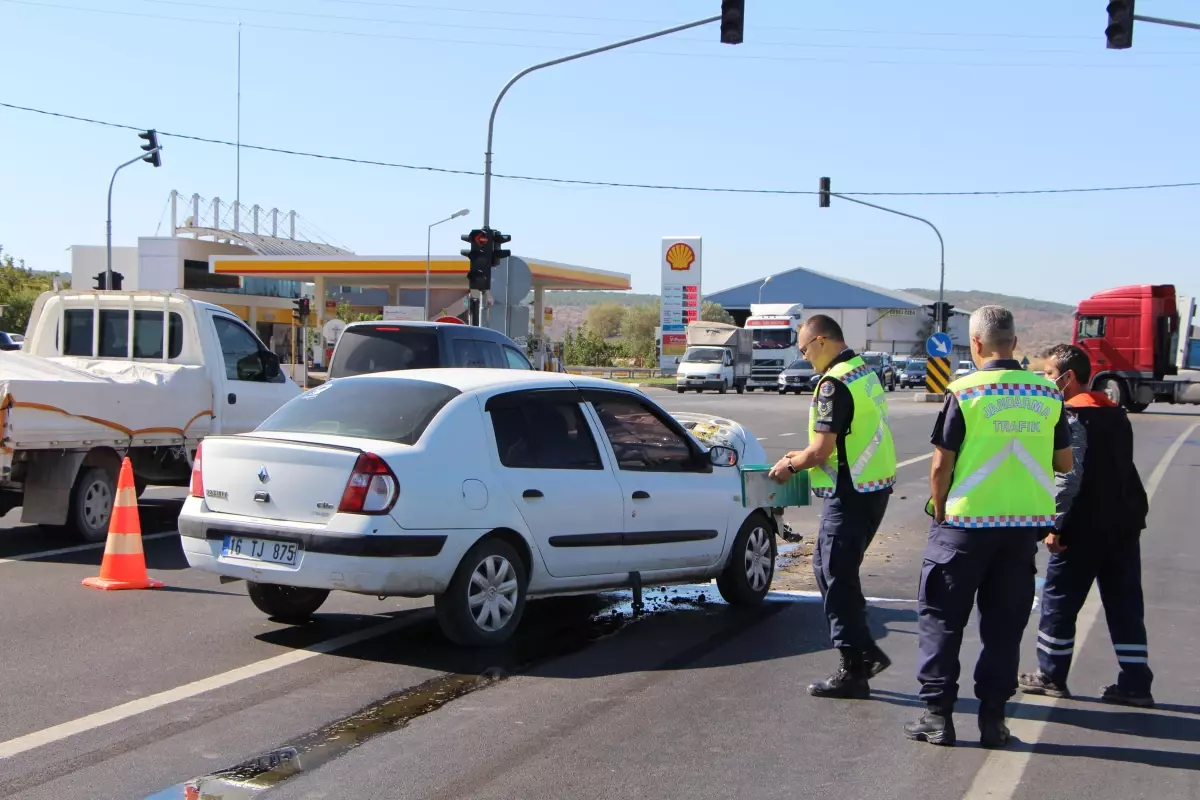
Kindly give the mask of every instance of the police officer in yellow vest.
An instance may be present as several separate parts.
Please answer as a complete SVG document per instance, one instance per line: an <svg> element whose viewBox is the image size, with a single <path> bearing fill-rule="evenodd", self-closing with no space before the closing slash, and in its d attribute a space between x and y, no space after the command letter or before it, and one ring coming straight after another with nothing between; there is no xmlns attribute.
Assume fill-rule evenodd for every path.
<svg viewBox="0 0 1200 800"><path fill-rule="evenodd" d="M1036 545L1054 526L1056 488L1053 474L1069 472L1072 464L1069 429L1060 393L1052 381L1022 369L1013 356L1017 340L1012 312L998 306L984 306L971 314L969 347L978 370L951 383L932 437L931 498L927 510L934 517L924 557L918 603L920 697L928 709L920 719L905 726L907 738L950 747L956 738L952 715L958 692L959 653L972 606L978 605L981 650L974 674L981 745L988 748L1006 747L1011 737L1005 723L1005 706L1017 688L1020 643L1033 606Z"/></svg>
<svg viewBox="0 0 1200 800"><path fill-rule="evenodd" d="M819 533L812 557L815 577L822 594L831 637L841 656L840 668L827 679L809 685L808 692L816 697L865 698L870 694L868 679L890 666L890 660L872 639L867 622L867 609L859 575L862 560L884 517L896 475L896 460L884 390L876 373L846 345L840 325L827 315L809 317L799 331L800 352L823 376L814 393L810 414L809 443L805 450L789 453L771 469L774 479L784 483L799 470L808 470L813 494L825 498Z"/></svg>

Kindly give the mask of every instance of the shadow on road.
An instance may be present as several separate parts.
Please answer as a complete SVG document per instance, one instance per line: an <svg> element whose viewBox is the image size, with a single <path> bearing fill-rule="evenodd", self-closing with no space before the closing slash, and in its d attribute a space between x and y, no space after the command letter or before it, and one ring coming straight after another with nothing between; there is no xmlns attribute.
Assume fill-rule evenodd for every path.
<svg viewBox="0 0 1200 800"><path fill-rule="evenodd" d="M70 564L99 564L104 546L103 542L89 546L69 529L52 526L21 525L19 521L21 511L17 509L4 518L0 525L7 524L16 527L0 528L0 558L12 558L65 549L73 552L57 553L34 559L39 562ZM143 535L175 532L183 501L167 499L146 499L139 502L139 516ZM176 539L173 547L164 547L161 540L145 542L148 560L152 558L163 563L148 563L150 569L184 569L187 565Z"/></svg>

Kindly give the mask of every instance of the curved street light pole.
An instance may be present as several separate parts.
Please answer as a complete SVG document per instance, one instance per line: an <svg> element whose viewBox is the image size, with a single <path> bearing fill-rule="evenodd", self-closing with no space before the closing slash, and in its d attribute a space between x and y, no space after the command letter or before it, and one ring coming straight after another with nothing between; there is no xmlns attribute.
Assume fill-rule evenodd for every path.
<svg viewBox="0 0 1200 800"><path fill-rule="evenodd" d="M459 217L469 214L469 209L464 208L457 211L448 217L431 224L427 227L427 247L425 281L424 316L425 321L429 321L430 309L430 301L431 283L430 279L431 255L431 236L432 228L443 223Z"/></svg>

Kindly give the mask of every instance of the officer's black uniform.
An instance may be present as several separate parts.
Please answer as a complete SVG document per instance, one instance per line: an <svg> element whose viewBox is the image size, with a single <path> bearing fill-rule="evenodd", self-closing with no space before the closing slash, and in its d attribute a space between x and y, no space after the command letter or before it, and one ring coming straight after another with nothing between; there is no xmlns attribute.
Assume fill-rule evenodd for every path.
<svg viewBox="0 0 1200 800"><path fill-rule="evenodd" d="M962 637L973 607L978 603L982 649L975 669L975 692L981 703L981 719L1003 720L1005 703L1016 693L1022 633L1028 622L1034 600L1037 544L1048 532L1041 528L959 528L933 521L925 551L919 593L919 665L920 697L939 721L945 721L950 736L940 741L938 735L921 735L920 722L907 727L908 736L940 744L955 743L951 714L957 699ZM948 393L931 438L933 446L959 453L967 434L966 425L955 394ZM1068 448L1070 436L1065 412L1054 425L1054 450ZM1016 359L998 359L985 363L983 370L1021 370ZM1000 745L1007 741L1007 730L1003 740L990 743Z"/></svg>
<svg viewBox="0 0 1200 800"><path fill-rule="evenodd" d="M878 530L887 508L891 488L873 492L859 492L854 488L845 451L845 439L853 423L854 401L850 391L841 381L830 379L820 384L833 386L832 395L823 395L819 388L812 396L816 409L815 432L836 434L838 477L833 497L825 498L817 542L812 557L814 574L823 598L833 644L843 654L844 666L863 674L856 676L863 679L884 669L891 663L875 644L870 634L867 621L867 606L862 589L859 572L866 551ZM829 367L854 358L856 354L849 347L834 358ZM840 692L823 691L819 682L808 688L815 695L843 696Z"/></svg>
<svg viewBox="0 0 1200 800"><path fill-rule="evenodd" d="M1125 411L1099 393L1085 393L1068 400L1075 463L1071 474L1060 480L1056 529L1065 551L1049 555L1037 647L1039 673L1021 678L1022 690L1036 694L1068 695L1067 680L1075 647L1076 620L1094 581L1098 586L1119 668L1118 682L1102 689L1105 701L1142 706L1153 705L1142 587L1139 538L1148 512L1148 501L1133 460L1133 432Z"/></svg>

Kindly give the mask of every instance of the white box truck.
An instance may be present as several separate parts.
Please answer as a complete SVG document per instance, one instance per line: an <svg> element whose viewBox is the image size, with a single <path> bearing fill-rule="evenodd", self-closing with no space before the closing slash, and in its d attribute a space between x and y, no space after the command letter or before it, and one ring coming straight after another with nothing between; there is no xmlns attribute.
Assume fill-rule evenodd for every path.
<svg viewBox="0 0 1200 800"><path fill-rule="evenodd" d="M691 389L700 392L710 388L724 394L731 388L741 395L751 374L752 350L753 345L751 331L729 324L700 321L689 324L687 331L687 348L679 363L676 375L676 389L679 394Z"/></svg>
<svg viewBox="0 0 1200 800"><path fill-rule="evenodd" d="M207 434L251 431L301 390L282 373L278 359L246 324L225 308L193 300L178 292L65 291L42 293L33 307L22 351L0 352L0 515L22 506L22 522L71 527L87 542L106 538L121 460L130 457L139 496L147 485L188 486L196 444Z"/></svg>

